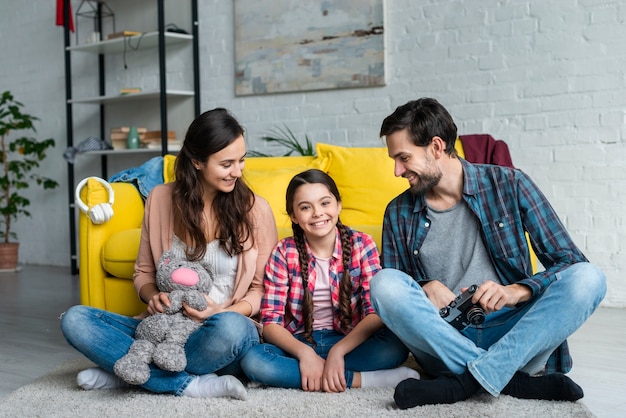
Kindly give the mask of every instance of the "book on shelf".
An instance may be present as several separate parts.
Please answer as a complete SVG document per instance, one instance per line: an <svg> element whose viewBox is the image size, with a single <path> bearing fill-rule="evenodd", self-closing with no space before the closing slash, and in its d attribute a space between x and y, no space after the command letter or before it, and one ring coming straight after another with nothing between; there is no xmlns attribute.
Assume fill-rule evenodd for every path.
<svg viewBox="0 0 626 418"><path fill-rule="evenodd" d="M124 31L120 31L118 32L112 33L107 36L107 40L115 39L124 37L137 36L142 34L142 32L137 31L133 31L125 30Z"/></svg>
<svg viewBox="0 0 626 418"><path fill-rule="evenodd" d="M120 94L124 95L127 94L139 93L143 90L139 87L128 87L124 88L120 88Z"/></svg>
<svg viewBox="0 0 626 418"><path fill-rule="evenodd" d="M126 139L122 140L121 139L119 140L111 140L111 144L112 144L114 150L120 150L127 149L127 141Z"/></svg>
<svg viewBox="0 0 626 418"><path fill-rule="evenodd" d="M110 130L111 133L125 133L127 134L130 130L130 126L120 126L116 127L112 127ZM148 132L146 127L137 127L137 132L141 134L142 133L146 134L144 133Z"/></svg>
<svg viewBox="0 0 626 418"><path fill-rule="evenodd" d="M180 141L168 141L167 147L169 152L170 151L178 151L181 149L182 145ZM153 143L149 143L143 145L147 149L161 149L161 143L151 142Z"/></svg>
<svg viewBox="0 0 626 418"><path fill-rule="evenodd" d="M127 140L128 138L128 133L122 133L124 132L117 133L114 132L110 133L109 138L111 141L116 140ZM139 133L139 139L141 142L144 138L145 133Z"/></svg>
<svg viewBox="0 0 626 418"><path fill-rule="evenodd" d="M148 131L146 127L137 127L137 131L139 135L140 144L140 148L160 150L162 146L161 131L159 130ZM127 149L127 142L128 134L130 130L130 126L117 126L111 128L109 138L114 150L123 149ZM168 130L167 138L168 144L168 151L179 151L182 145L181 142L176 139L176 132L172 130Z"/></svg>
<svg viewBox="0 0 626 418"><path fill-rule="evenodd" d="M123 150L128 149L127 145L127 141L125 140L112 140L111 143L113 147L113 150ZM179 151L183 145L179 141L168 141L168 151ZM161 143L155 143L141 144L140 148L154 150L161 150Z"/></svg>
<svg viewBox="0 0 626 418"><path fill-rule="evenodd" d="M146 141L155 139L160 140L161 138L161 131L159 130L155 130L153 131L146 131L144 137ZM168 130L167 134L167 138L170 139L176 139L176 132L174 131Z"/></svg>

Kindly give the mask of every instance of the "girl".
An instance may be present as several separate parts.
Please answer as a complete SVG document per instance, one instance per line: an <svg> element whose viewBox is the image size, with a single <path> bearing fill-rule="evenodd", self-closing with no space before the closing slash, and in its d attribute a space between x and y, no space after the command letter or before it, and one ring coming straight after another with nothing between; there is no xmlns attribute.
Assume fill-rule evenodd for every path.
<svg viewBox="0 0 626 418"><path fill-rule="evenodd" d="M151 366L151 377L142 387L150 391L194 397L210 397L229 396L242 399L246 396L245 386L232 375L240 373L240 360L252 346L259 343L258 330L249 317L258 314L263 293L263 270L269 255L277 240L275 221L268 202L253 194L241 178L246 150L242 128L227 110L219 108L204 113L194 120L190 126L175 164L175 182L155 186L146 202L139 252L135 265L134 284L140 297L148 306L144 316L162 312L169 303L168 294L158 291L155 279L156 265L164 250L172 250L179 256L192 260L205 260L214 266L215 280L211 295L205 295L209 305L205 311L198 311L186 306L185 315L203 324L186 342L187 368L182 372L168 372ZM125 383L112 373L114 363L127 352L133 341L135 329L140 319L127 317L86 306L74 306L62 316L61 328L68 342L98 366L78 373L78 385L85 389L110 389L124 387Z"/></svg>
<svg viewBox="0 0 626 418"><path fill-rule="evenodd" d="M273 251L265 269L265 293L262 304L263 338L266 343L253 347L240 363L247 376L254 382L277 387L298 388L309 391L343 392L346 388L392 386L409 377L419 378L419 373L406 367L396 367L406 360L409 352L396 336L386 329L370 304L369 280L380 269L379 256L375 243L369 235L352 230L340 223L341 199L334 181L322 171L313 169L296 175L288 185L286 196L286 209L292 220L293 236L280 241Z"/></svg>

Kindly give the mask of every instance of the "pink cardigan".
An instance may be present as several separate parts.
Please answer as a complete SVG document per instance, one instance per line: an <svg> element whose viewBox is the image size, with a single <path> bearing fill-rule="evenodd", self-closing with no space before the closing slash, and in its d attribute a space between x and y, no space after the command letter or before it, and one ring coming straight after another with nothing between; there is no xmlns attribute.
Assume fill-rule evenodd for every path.
<svg viewBox="0 0 626 418"><path fill-rule="evenodd" d="M254 235L255 245L251 247L248 241L244 245L245 250L238 256L238 264L233 295L230 299L223 303L222 307L226 308L240 301L245 301L249 303L252 309L252 317L260 311L260 305L264 290L263 283L263 275L266 262L277 241L277 231L274 217L268 202L259 196L255 196L255 203L251 212L255 223ZM172 221L172 213L171 196L173 188L173 183L168 183L155 186L146 201L138 256L135 264L134 283L137 293L146 284L156 282L155 274L158 261L163 252L171 248L174 231Z"/></svg>

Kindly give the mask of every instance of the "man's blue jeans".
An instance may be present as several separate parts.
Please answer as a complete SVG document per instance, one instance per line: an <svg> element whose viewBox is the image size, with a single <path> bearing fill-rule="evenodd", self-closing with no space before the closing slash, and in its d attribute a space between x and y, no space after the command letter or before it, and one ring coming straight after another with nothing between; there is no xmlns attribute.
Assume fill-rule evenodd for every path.
<svg viewBox="0 0 626 418"><path fill-rule="evenodd" d="M484 389L496 397L519 369L532 374L542 370L551 353L585 322L594 311L606 293L605 275L590 263L577 263L556 274L556 280L540 295L518 307L504 309L487 315L484 324L469 327L461 333L440 317L438 308L432 304L419 284L404 272L393 269L383 269L372 278L371 285L371 300L376 311L383 321L407 346L423 369L430 374L439 375L447 373L460 374L468 370Z"/></svg>
<svg viewBox="0 0 626 418"><path fill-rule="evenodd" d="M239 313L231 312L223 312L210 317L189 338L185 347L187 358L187 367L185 371L179 372L164 371L153 365L150 366L151 375L149 380L140 387L156 393L172 393L180 396L192 379L196 376L210 373L235 375L241 373L240 360L252 346L259 344L259 334L253 322ZM61 329L68 343L101 368L113 374L114 363L127 353L134 340L135 329L140 320L87 306L80 305L69 308L61 317Z"/></svg>
<svg viewBox="0 0 626 418"><path fill-rule="evenodd" d="M251 348L241 362L241 366L250 380L270 386L288 388L302 388L301 377L298 360L273 344L265 343ZM391 332L387 329L381 329L345 356L345 375L347 387L351 387L355 372L395 368L404 362L408 356L408 351L405 345ZM331 348L346 336L333 330L319 330L313 332L312 337L316 343L315 352L325 360ZM307 345L312 345L304 339L301 333L294 336Z"/></svg>

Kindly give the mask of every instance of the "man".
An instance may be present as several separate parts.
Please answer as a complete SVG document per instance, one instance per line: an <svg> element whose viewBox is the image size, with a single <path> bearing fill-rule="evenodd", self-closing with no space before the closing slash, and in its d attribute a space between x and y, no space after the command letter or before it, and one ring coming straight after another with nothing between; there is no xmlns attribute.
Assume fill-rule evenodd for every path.
<svg viewBox="0 0 626 418"><path fill-rule="evenodd" d="M454 147L458 129L447 110L433 98L421 98L399 107L383 121L380 134L386 141L389 155L395 162L395 175L408 179L411 188L388 204L383 223L382 260L384 268L371 281L371 298L376 311L387 325L409 348L422 368L436 379L430 380L407 379L396 387L394 396L397 406L403 409L426 404L452 403L466 399L483 389L495 397L502 393L520 398L572 401L582 398L583 390L564 374L572 368L566 340L593 312L606 294L605 277L577 248L553 209L536 185L520 170L500 166L472 164L458 157ZM470 300L484 309L484 323L458 330L441 317L440 309L446 307L463 290L475 284L477 288ZM525 231L544 270L533 275Z"/></svg>

